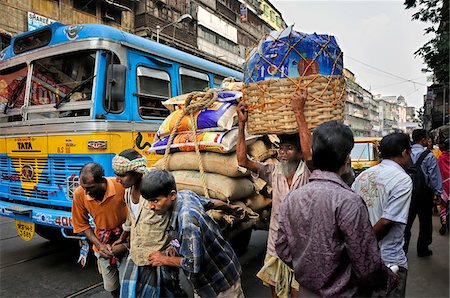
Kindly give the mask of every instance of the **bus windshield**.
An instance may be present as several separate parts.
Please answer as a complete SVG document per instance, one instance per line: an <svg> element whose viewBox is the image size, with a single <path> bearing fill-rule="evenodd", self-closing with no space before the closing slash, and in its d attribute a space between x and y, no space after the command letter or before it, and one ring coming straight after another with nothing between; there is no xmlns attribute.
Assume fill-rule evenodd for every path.
<svg viewBox="0 0 450 298"><path fill-rule="evenodd" d="M89 116L92 104L91 100L96 56L96 51L83 51L79 52L48 57L31 62L31 68L24 64L0 71L0 123L11 122L25 120L31 120L72 117ZM27 75L32 68L31 86L27 88ZM26 94L28 89L30 93L27 98Z"/></svg>
<svg viewBox="0 0 450 298"><path fill-rule="evenodd" d="M33 62L33 72L31 90L29 105L28 119L58 118L67 117L88 116L90 112L89 106L83 105L69 105L70 109L63 108L62 101L69 103L77 103L91 100L95 63L95 51L83 51L81 52L73 53L41 59ZM55 105L59 111L54 111Z"/></svg>
<svg viewBox="0 0 450 298"><path fill-rule="evenodd" d="M376 158L376 149L373 143L355 143L353 148L351 152L351 157L352 161L366 161L375 160Z"/></svg>

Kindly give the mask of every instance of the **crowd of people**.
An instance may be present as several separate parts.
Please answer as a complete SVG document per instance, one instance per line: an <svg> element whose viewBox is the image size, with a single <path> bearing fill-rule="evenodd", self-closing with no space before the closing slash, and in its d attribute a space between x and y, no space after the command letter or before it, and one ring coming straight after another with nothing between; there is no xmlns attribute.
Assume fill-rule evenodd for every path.
<svg viewBox="0 0 450 298"><path fill-rule="evenodd" d="M404 297L408 270L407 258L412 225L417 214L419 221L419 237L417 243L417 256L431 257L432 227L432 213L435 205L439 206L442 226L439 232L444 235L448 229L449 165L449 139L439 138L440 156L428 149L429 135L423 128L412 132L412 146L409 136L403 133L391 133L381 140L380 149L383 160L380 164L368 169L355 178L352 174L350 154L354 144L353 132L347 126L335 121L326 122L315 128L311 138L303 112L307 94L301 90L293 94L292 105L299 129L299 134L280 136L278 165L260 163L249 159L244 135L247 118L246 105L240 104L237 109L238 125L237 159L240 166L248 169L254 177L263 178L272 188L272 205L266 254L263 266L256 276L270 288L272 297L352 297L357 296ZM190 191L178 190L173 175L167 171L148 168L146 157L131 148L115 156L111 162L116 178L106 178L101 164L87 163L80 172L80 186L75 190L72 209L74 233L83 233L93 246L106 291L117 297L185 297L192 291L195 297L244 297L241 282L242 268L232 247L223 237L216 222L205 212L212 207L239 215L243 209L217 200L203 198ZM90 217L96 226L94 230L91 226Z"/></svg>

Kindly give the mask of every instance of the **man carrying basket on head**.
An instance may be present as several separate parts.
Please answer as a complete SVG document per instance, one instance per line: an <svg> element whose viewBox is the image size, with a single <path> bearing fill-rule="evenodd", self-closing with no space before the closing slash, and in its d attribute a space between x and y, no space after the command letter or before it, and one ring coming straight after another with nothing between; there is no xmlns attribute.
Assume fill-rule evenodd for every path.
<svg viewBox="0 0 450 298"><path fill-rule="evenodd" d="M272 207L266 256L262 269L256 274L266 285L270 285L273 297L298 297L298 293L299 285L295 278L293 270L280 260L275 251L275 243L279 226L278 219L279 206L287 193L307 183L310 175L310 170L307 165L311 165L312 158L311 149L311 136L308 129L304 114L304 108L307 97L307 90L300 90L294 93L291 103L299 129L299 133L291 135L279 135L280 143L278 157L280 163L276 165L260 163L249 159L247 155L247 149L245 139L245 126L248 118L245 104L241 102L237 108L238 120L238 128L237 157L239 166L244 167L251 171L254 176L259 177L266 181L273 188L272 199Z"/></svg>

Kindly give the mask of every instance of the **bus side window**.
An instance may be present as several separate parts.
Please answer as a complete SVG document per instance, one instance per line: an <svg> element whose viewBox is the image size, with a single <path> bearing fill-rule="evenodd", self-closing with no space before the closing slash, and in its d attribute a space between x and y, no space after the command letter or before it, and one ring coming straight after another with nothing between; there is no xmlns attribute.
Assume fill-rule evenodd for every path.
<svg viewBox="0 0 450 298"><path fill-rule="evenodd" d="M162 101L166 100L171 97L171 83L169 74L167 72L142 66L137 67L137 92L139 113L142 118L166 117L170 112L162 105Z"/></svg>
<svg viewBox="0 0 450 298"><path fill-rule="evenodd" d="M183 94L188 93L194 91L203 91L204 89L209 87L209 76L205 73L200 72L185 68L181 67L180 70L181 92Z"/></svg>
<svg viewBox="0 0 450 298"><path fill-rule="evenodd" d="M214 87L220 87L222 83L225 78L225 77L217 75L214 74L214 76L213 83Z"/></svg>
<svg viewBox="0 0 450 298"><path fill-rule="evenodd" d="M26 64L22 64L12 68L0 70L0 123L19 121L22 121L21 108L24 104L26 85L26 81L28 72L28 68Z"/></svg>

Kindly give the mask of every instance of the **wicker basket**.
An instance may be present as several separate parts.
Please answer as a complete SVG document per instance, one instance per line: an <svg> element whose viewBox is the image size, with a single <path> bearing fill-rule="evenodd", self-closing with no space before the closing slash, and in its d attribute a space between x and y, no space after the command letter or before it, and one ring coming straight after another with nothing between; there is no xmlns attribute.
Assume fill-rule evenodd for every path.
<svg viewBox="0 0 450 298"><path fill-rule="evenodd" d="M345 80L343 76L323 76L315 74L301 78L294 78L272 79L246 84L243 90L243 100L248 106L248 114L247 131L251 134L282 134L298 132L297 124L294 113L291 106L291 98L294 92L300 88L306 88L308 94L308 98L305 107L305 116L309 129L313 129L322 123L331 120L343 121L343 103L345 91Z"/></svg>

